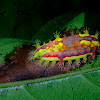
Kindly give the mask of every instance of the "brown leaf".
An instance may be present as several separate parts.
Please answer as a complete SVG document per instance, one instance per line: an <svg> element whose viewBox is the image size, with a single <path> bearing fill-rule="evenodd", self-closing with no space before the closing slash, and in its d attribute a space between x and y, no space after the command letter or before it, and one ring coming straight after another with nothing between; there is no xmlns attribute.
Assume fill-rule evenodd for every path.
<svg viewBox="0 0 100 100"><path fill-rule="evenodd" d="M21 46L15 51L14 55L6 59L6 63L5 64L1 64L0 67L0 83L12 81L17 81L21 80L32 79L40 77L49 76L63 73L75 68L75 64L71 65L68 64L68 62L66 62L64 67L62 67L60 62L57 62L54 66L51 61L46 68L45 63L45 62L40 63L42 64L38 64L39 60L29 61L29 54L30 50L36 50L34 49L36 48L31 45L23 45Z"/></svg>

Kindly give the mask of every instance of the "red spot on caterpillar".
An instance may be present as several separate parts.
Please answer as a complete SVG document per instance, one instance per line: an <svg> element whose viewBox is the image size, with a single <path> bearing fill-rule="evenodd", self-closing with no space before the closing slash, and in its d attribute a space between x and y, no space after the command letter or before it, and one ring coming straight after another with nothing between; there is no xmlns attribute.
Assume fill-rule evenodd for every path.
<svg viewBox="0 0 100 100"><path fill-rule="evenodd" d="M92 56L94 60L95 58L95 52L92 52Z"/></svg>

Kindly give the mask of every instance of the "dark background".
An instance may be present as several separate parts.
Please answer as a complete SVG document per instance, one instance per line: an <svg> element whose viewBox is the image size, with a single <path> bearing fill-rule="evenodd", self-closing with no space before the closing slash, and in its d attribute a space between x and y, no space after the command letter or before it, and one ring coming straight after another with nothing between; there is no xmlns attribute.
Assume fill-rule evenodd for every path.
<svg viewBox="0 0 100 100"><path fill-rule="evenodd" d="M0 38L8 38L6 37L15 38L28 39L28 40L32 39L32 38L40 29L40 28L44 26L47 22L56 17L67 13L69 14L68 16L70 16L69 11L70 12L74 14L73 15L77 13L85 12L86 16L86 20L85 22L86 26L87 26L91 29L100 31L100 5L99 1L95 0L75 0L3 0L1 1L0 2Z"/></svg>

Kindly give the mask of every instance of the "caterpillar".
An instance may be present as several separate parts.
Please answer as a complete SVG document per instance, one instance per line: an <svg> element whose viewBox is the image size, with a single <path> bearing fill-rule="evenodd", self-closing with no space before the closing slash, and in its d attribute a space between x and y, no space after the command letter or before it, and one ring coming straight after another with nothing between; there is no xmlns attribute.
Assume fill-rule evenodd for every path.
<svg viewBox="0 0 100 100"><path fill-rule="evenodd" d="M44 44L40 46L39 42L38 44L37 42L36 47L37 47L35 51L30 51L30 55L31 55L29 59L32 60L39 59L39 63L43 62L44 60L45 62L45 66L47 66L49 62L52 62L54 64L58 61L62 62L61 63L61 67L62 65L63 67L64 61L68 61L69 64L71 64L73 60L76 60L77 64L80 64L80 60L81 58L85 60L83 61L87 61L87 56L91 55L94 60L95 58L95 54L96 50L99 46L98 33L97 33L94 35L89 34L89 32L86 28L84 31L84 33L73 34L72 35L67 37L65 36L61 38L60 35L61 34L55 34L55 40L51 41L47 42L49 43L44 43Z"/></svg>

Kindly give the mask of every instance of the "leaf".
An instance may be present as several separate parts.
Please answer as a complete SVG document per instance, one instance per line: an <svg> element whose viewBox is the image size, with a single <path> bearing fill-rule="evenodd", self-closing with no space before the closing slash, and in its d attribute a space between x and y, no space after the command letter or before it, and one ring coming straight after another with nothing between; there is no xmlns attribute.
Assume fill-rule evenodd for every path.
<svg viewBox="0 0 100 100"><path fill-rule="evenodd" d="M0 63L4 63L5 62L5 58L8 54L12 53L15 49L16 48L26 42L19 39L9 38L1 38L0 41Z"/></svg>
<svg viewBox="0 0 100 100"><path fill-rule="evenodd" d="M47 24L40 29L39 32L37 32L35 36L34 36L32 40L33 40L34 43L34 40L38 39L39 40L42 42L47 42L49 40L53 39L54 35L53 37L53 33L57 31L57 32L61 32L63 30L68 27L69 29L72 28L70 29L74 28L78 28L79 29L83 27L84 26L84 22L85 14L83 13L80 14L76 17L77 14L73 13L68 13L70 14L64 14L66 15L59 16L56 18L55 18L47 23Z"/></svg>
<svg viewBox="0 0 100 100"><path fill-rule="evenodd" d="M100 77L99 79L100 73L100 67L97 66L100 66L99 60L100 62L100 56L97 56L99 57L90 64L88 63L83 66L78 70L74 70L64 74L58 75L53 76L49 77L40 78L32 80L28 80L13 82L4 83L0 84L0 94L1 98L0 100L8 100L12 99L19 100L27 100L27 97L30 100L47 100L48 97L48 100L61 100L63 98L65 100L73 100L82 99L89 100L87 99L93 100L91 99L95 100L100 99ZM13 69L14 73L17 73L14 71ZM17 69L19 69L18 67ZM31 70L32 72L32 69Z"/></svg>
<svg viewBox="0 0 100 100"><path fill-rule="evenodd" d="M80 99L89 100L99 100L100 98L100 77L99 79L100 74L100 70L96 70L98 71L95 71L84 73L78 75L72 76L67 77L48 81L35 83L36 80L30 83L33 83L31 84L18 86L5 88L1 88L0 90L0 94L1 98L0 100L28 100L26 99L33 100L82 100Z"/></svg>
<svg viewBox="0 0 100 100"><path fill-rule="evenodd" d="M84 27L85 14L83 13L82 13L76 17L62 28L62 30L67 29L76 29L74 28L81 29L83 27Z"/></svg>
<svg viewBox="0 0 100 100"><path fill-rule="evenodd" d="M39 59L32 61L29 60L30 54L29 56L30 50L35 50L35 47L30 44L26 45L28 44L24 45L23 45L17 49L14 53L14 55L8 58L7 59L6 63L5 64L0 66L1 67L0 72L0 83L8 82L17 81L36 78L40 77L51 76L59 74L66 72L67 72L71 69L69 68L74 69L75 69L76 64L74 62L72 65L68 65L68 63L66 64L64 65L66 66L62 67L60 62L54 64L56 65L53 65L52 62L50 63L49 64L47 67L43 65L46 63L44 62L43 62L40 64L37 63L40 61Z"/></svg>
<svg viewBox="0 0 100 100"><path fill-rule="evenodd" d="M32 80L28 80L13 82L4 83L0 84L1 89L0 90L0 100L35 100L82 100L80 99L87 100L99 100L100 98L100 77L99 79L100 73L100 65L99 60L100 62L100 56L98 56L98 58L92 62L92 64L87 63L82 67L73 71L64 74L58 75L57 75L49 77L40 78ZM39 34L38 36L40 36Z"/></svg>

